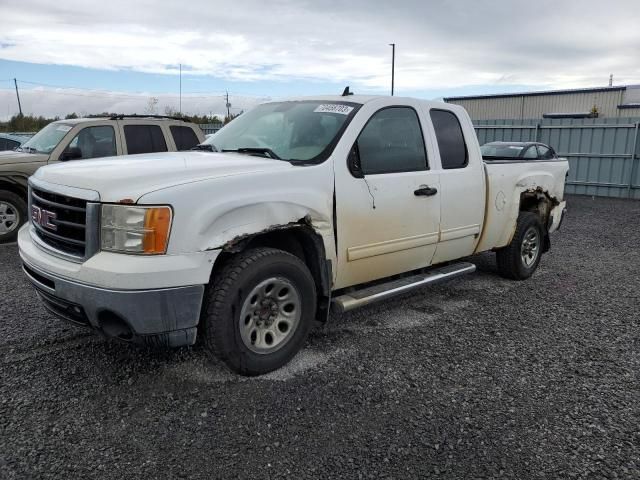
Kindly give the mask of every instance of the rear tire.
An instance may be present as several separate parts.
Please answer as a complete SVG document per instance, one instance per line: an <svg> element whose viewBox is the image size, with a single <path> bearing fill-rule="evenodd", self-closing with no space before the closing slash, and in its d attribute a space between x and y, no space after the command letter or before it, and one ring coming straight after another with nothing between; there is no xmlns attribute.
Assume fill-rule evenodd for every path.
<svg viewBox="0 0 640 480"><path fill-rule="evenodd" d="M543 252L544 240L544 229L537 214L530 212L521 212L517 220L516 230L512 239L509 245L497 251L496 256L498 271L501 276L516 280L523 280L528 278L534 273L538 266Z"/></svg>
<svg viewBox="0 0 640 480"><path fill-rule="evenodd" d="M6 191L0 191L0 243L12 242L16 240L19 229L27 220L27 206L25 201L15 193Z"/></svg>
<svg viewBox="0 0 640 480"><path fill-rule="evenodd" d="M288 363L303 346L308 335L316 309L316 292L314 280L306 265L297 257L280 250L269 248L256 248L241 253L231 258L221 270L214 273L212 281L205 295L201 319L202 331L205 348L208 353L222 360L235 372L250 376L263 374L277 369Z"/></svg>

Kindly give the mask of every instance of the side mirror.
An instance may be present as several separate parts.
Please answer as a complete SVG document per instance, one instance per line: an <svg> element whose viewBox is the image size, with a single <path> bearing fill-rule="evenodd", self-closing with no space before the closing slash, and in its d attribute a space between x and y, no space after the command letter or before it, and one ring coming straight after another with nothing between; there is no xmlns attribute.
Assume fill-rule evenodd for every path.
<svg viewBox="0 0 640 480"><path fill-rule="evenodd" d="M356 142L351 149L348 158L348 167L351 174L356 178L364 178L364 174L361 167L359 152L357 142Z"/></svg>
<svg viewBox="0 0 640 480"><path fill-rule="evenodd" d="M67 147L62 153L60 157L60 161L64 161L80 159L82 158L82 152L80 148L76 147Z"/></svg>

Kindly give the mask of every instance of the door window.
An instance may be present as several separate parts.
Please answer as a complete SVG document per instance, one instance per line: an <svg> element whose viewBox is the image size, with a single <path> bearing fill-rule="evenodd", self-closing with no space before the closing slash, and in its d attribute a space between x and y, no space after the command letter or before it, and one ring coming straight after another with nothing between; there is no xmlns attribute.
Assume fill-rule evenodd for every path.
<svg viewBox="0 0 640 480"><path fill-rule="evenodd" d="M84 127L72 140L62 155L69 159L87 159L100 157L113 156L117 155L114 127L107 125L101 126Z"/></svg>
<svg viewBox="0 0 640 480"><path fill-rule="evenodd" d="M538 154L535 144L534 146L530 146L525 152L523 156L523 158L528 159L536 159L538 158Z"/></svg>
<svg viewBox="0 0 640 480"><path fill-rule="evenodd" d="M398 172L419 171L427 169L427 159L422 131L417 114L411 107L392 107L380 110L370 118L357 140L357 145L362 173L366 175Z"/></svg>
<svg viewBox="0 0 640 480"><path fill-rule="evenodd" d="M176 147L178 151L188 150L192 148L197 145L199 141L195 133L192 128L185 126L170 126L170 130L174 140Z"/></svg>
<svg viewBox="0 0 640 480"><path fill-rule="evenodd" d="M453 169L466 167L468 163L468 153L461 126L458 119L455 114L449 111L443 110L431 109L430 114L438 144L443 169Z"/></svg>
<svg viewBox="0 0 640 480"><path fill-rule="evenodd" d="M136 154L158 152L166 152L167 148L163 133L160 126L156 125L125 125L124 128L125 139L127 144L127 150L128 154Z"/></svg>
<svg viewBox="0 0 640 480"><path fill-rule="evenodd" d="M552 159L553 157L553 151L549 148L545 146L541 145L537 145L538 150L538 154L540 159Z"/></svg>

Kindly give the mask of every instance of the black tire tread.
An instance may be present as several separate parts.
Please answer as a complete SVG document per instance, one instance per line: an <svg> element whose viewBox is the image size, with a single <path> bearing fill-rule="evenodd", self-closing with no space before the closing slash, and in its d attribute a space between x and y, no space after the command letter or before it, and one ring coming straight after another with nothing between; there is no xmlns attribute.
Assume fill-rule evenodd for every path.
<svg viewBox="0 0 640 480"><path fill-rule="evenodd" d="M296 256L279 249L264 247L260 247L242 252L231 257L213 276L213 280L210 284L205 294L201 318L204 341L208 354L223 361L233 370L243 375L254 375L259 374L247 368L247 363L240 351L238 362L232 361L231 357L239 352L233 351L233 346L226 343L223 339L232 333L236 338L239 334L233 322L224 321L225 314L224 309L226 301L230 295L234 294L233 290L240 274L262 259L274 256L286 256L295 263L298 263L302 270L308 272L306 265ZM220 330L217 335L206 319L222 319L216 323L216 328ZM312 323L303 321L302 328L306 327L305 338ZM310 273L308 273L311 283L313 280Z"/></svg>
<svg viewBox="0 0 640 480"><path fill-rule="evenodd" d="M524 231L531 226L532 222L540 224L539 218L534 212L522 211L518 217L516 227L512 240L506 247L502 248L496 252L496 259L498 272L502 277L517 280L521 280L525 278L520 273L519 263L520 255L520 238ZM543 234L540 239L543 240Z"/></svg>

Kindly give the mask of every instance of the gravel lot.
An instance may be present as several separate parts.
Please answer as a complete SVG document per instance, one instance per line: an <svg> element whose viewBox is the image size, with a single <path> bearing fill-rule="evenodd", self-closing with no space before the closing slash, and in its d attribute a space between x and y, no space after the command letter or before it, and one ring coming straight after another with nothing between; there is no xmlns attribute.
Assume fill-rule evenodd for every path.
<svg viewBox="0 0 640 480"><path fill-rule="evenodd" d="M104 340L88 331L59 322L44 312L21 274L16 245L0 245L0 478L311 478L619 478L640 478L640 335L639 330L640 202L574 197L570 199L570 214L535 276L527 282L506 281L496 276L493 254L474 257L479 273L337 318L312 334L305 350L287 368L257 379L240 378L207 361L200 348L152 352Z"/></svg>

